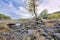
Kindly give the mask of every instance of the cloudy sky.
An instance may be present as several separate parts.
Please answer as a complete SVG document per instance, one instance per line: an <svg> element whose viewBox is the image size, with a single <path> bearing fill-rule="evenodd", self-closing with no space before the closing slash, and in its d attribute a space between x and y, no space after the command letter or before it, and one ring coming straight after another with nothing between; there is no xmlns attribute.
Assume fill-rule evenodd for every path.
<svg viewBox="0 0 60 40"><path fill-rule="evenodd" d="M26 18L30 18L31 16L27 10L27 9L24 8L25 4L26 4L26 0L0 0L0 13L7 15L14 19ZM39 10L38 11L39 13L45 9L48 9L48 12L51 13L56 11L60 11L60 0L40 0L40 6L38 8Z"/></svg>

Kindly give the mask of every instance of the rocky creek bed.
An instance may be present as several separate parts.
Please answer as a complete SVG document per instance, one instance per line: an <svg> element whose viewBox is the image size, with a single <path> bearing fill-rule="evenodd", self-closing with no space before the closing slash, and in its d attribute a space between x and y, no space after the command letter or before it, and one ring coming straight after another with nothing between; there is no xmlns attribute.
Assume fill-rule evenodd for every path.
<svg viewBox="0 0 60 40"><path fill-rule="evenodd" d="M55 22L57 21L53 22L54 21L50 22L46 22L42 23L41 22L39 19L38 21L32 20L34 21L30 21L28 22L22 23L18 26L19 25L13 25L10 27L9 28L7 32L1 32L0 35L0 40L45 40L45 37L41 36L41 33L45 31L40 27L43 26L41 27L46 27L46 29L53 29L54 27L58 26L59 23L60 25L60 21L58 22L59 21ZM51 30L51 31L52 31L53 30Z"/></svg>

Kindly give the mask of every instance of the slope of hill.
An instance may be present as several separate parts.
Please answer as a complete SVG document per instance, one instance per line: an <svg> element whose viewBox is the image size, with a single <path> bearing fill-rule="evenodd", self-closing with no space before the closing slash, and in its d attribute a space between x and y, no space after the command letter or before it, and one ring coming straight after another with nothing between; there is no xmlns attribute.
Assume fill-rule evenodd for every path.
<svg viewBox="0 0 60 40"><path fill-rule="evenodd" d="M3 14L0 14L0 20L9 20L12 19L8 16Z"/></svg>
<svg viewBox="0 0 60 40"><path fill-rule="evenodd" d="M60 11L56 12L53 13L47 15L49 16L46 18L51 19L60 19Z"/></svg>

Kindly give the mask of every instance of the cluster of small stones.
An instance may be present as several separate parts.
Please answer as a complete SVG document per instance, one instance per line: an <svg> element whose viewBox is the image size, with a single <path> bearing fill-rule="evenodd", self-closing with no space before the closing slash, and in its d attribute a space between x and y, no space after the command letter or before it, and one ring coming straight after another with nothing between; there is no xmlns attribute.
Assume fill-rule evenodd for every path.
<svg viewBox="0 0 60 40"><path fill-rule="evenodd" d="M40 28L40 25L45 26L43 25L42 25L40 21L37 21L40 23L38 23L34 21L32 21L24 23L19 26L14 25L10 28L14 30L12 31L2 33L0 33L0 40L43 40L39 38L41 38L41 37L40 33L44 31L44 30ZM41 31L40 32L40 30L41 30Z"/></svg>

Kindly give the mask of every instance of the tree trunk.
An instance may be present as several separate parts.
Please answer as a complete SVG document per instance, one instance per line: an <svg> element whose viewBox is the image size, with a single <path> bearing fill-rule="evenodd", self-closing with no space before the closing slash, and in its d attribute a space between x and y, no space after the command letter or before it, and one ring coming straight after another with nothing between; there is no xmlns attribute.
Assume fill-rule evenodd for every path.
<svg viewBox="0 0 60 40"><path fill-rule="evenodd" d="M35 15L35 18L37 18L37 15L35 5L35 0L33 0L33 8L34 10L33 11Z"/></svg>

